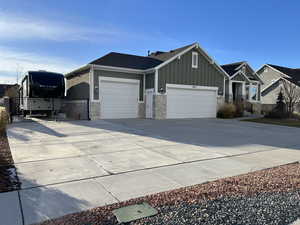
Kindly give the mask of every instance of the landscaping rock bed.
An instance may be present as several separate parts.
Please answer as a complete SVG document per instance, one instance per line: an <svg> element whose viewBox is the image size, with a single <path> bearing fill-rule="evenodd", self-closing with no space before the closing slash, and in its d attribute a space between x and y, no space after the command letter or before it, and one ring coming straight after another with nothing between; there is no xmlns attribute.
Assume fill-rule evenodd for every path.
<svg viewBox="0 0 300 225"><path fill-rule="evenodd" d="M108 206L97 208L83 212L65 216L61 218L45 222L40 224L47 225L109 225L118 224L116 218L112 215L112 210L124 206L145 201L157 209L159 213L155 216L135 221L130 223L132 225L155 224L210 224L214 225L221 224L275 224L286 225L291 223L300 217L300 165L296 163L234 177L222 179L216 181L152 195Z"/></svg>
<svg viewBox="0 0 300 225"><path fill-rule="evenodd" d="M18 179L15 166L13 164L13 159L10 150L6 134L4 131L0 132L0 193L9 191L18 190L20 187L20 183Z"/></svg>

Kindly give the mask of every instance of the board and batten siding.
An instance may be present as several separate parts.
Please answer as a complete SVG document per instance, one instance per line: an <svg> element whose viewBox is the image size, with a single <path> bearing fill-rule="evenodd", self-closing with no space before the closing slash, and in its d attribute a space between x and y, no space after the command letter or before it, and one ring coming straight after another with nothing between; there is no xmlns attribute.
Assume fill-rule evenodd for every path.
<svg viewBox="0 0 300 225"><path fill-rule="evenodd" d="M99 82L99 78L100 76L105 77L119 78L130 79L140 80L139 99L141 101L143 101L143 97L144 93L143 92L144 88L143 81L143 74L136 74L121 72L111 71L97 70L98 69L94 70L94 85L93 89L94 93L94 100L99 100L99 86L98 88Z"/></svg>
<svg viewBox="0 0 300 225"><path fill-rule="evenodd" d="M223 96L224 88L224 74L220 71L213 65L209 63L207 59L200 53L198 49L194 48L181 56L180 59L176 59L159 69L158 74L158 89L166 90L166 83L173 84L193 85L202 86L209 86L218 87L218 94ZM192 68L192 52L197 50L198 54L198 68Z"/></svg>
<svg viewBox="0 0 300 225"><path fill-rule="evenodd" d="M145 88L148 89L153 89L155 85L154 86L155 78L155 73L149 73L151 74L146 74L146 78L144 79L146 79Z"/></svg>
<svg viewBox="0 0 300 225"><path fill-rule="evenodd" d="M89 70L81 74L76 74L76 76L71 76L67 78L66 79L66 87L67 93L66 95L68 99L73 100L78 100L89 99L90 95L89 74Z"/></svg>

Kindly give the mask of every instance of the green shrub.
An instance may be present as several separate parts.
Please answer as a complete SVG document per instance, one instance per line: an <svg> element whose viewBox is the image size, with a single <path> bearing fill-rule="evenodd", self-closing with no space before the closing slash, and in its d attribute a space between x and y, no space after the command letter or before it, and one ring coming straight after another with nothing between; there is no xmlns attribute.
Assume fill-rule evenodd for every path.
<svg viewBox="0 0 300 225"><path fill-rule="evenodd" d="M8 122L8 116L5 109L6 108L0 107L0 132L1 132L5 129L6 125Z"/></svg>
<svg viewBox="0 0 300 225"><path fill-rule="evenodd" d="M234 118L236 114L236 106L233 104L228 104L226 103L222 105L218 111L217 116L219 118Z"/></svg>

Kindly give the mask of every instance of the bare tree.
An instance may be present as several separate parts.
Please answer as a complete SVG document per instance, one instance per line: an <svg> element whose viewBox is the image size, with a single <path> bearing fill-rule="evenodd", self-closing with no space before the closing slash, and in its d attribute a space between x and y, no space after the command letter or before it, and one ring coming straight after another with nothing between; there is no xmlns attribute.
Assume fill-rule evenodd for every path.
<svg viewBox="0 0 300 225"><path fill-rule="evenodd" d="M288 111L289 116L293 116L292 115L295 109L296 105L300 103L300 87L292 82L285 79L282 79L282 92L284 96L284 100L286 104L287 108L287 113Z"/></svg>

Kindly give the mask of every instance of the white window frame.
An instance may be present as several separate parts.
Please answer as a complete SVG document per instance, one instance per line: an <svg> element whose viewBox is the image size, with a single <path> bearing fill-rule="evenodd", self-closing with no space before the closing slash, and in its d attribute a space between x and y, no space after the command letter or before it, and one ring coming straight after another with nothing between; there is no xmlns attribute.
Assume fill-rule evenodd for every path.
<svg viewBox="0 0 300 225"><path fill-rule="evenodd" d="M198 60L199 56L198 52L194 52L196 51L192 52L192 68L198 68ZM196 59L196 61L194 61L194 60L194 55Z"/></svg>
<svg viewBox="0 0 300 225"><path fill-rule="evenodd" d="M248 101L253 102L258 102L261 100L258 100L258 95L260 94L259 91L259 83L255 82L256 83L251 83L247 86L249 86L249 96ZM254 85L256 88L256 98L254 99L253 100L251 94L251 90Z"/></svg>

